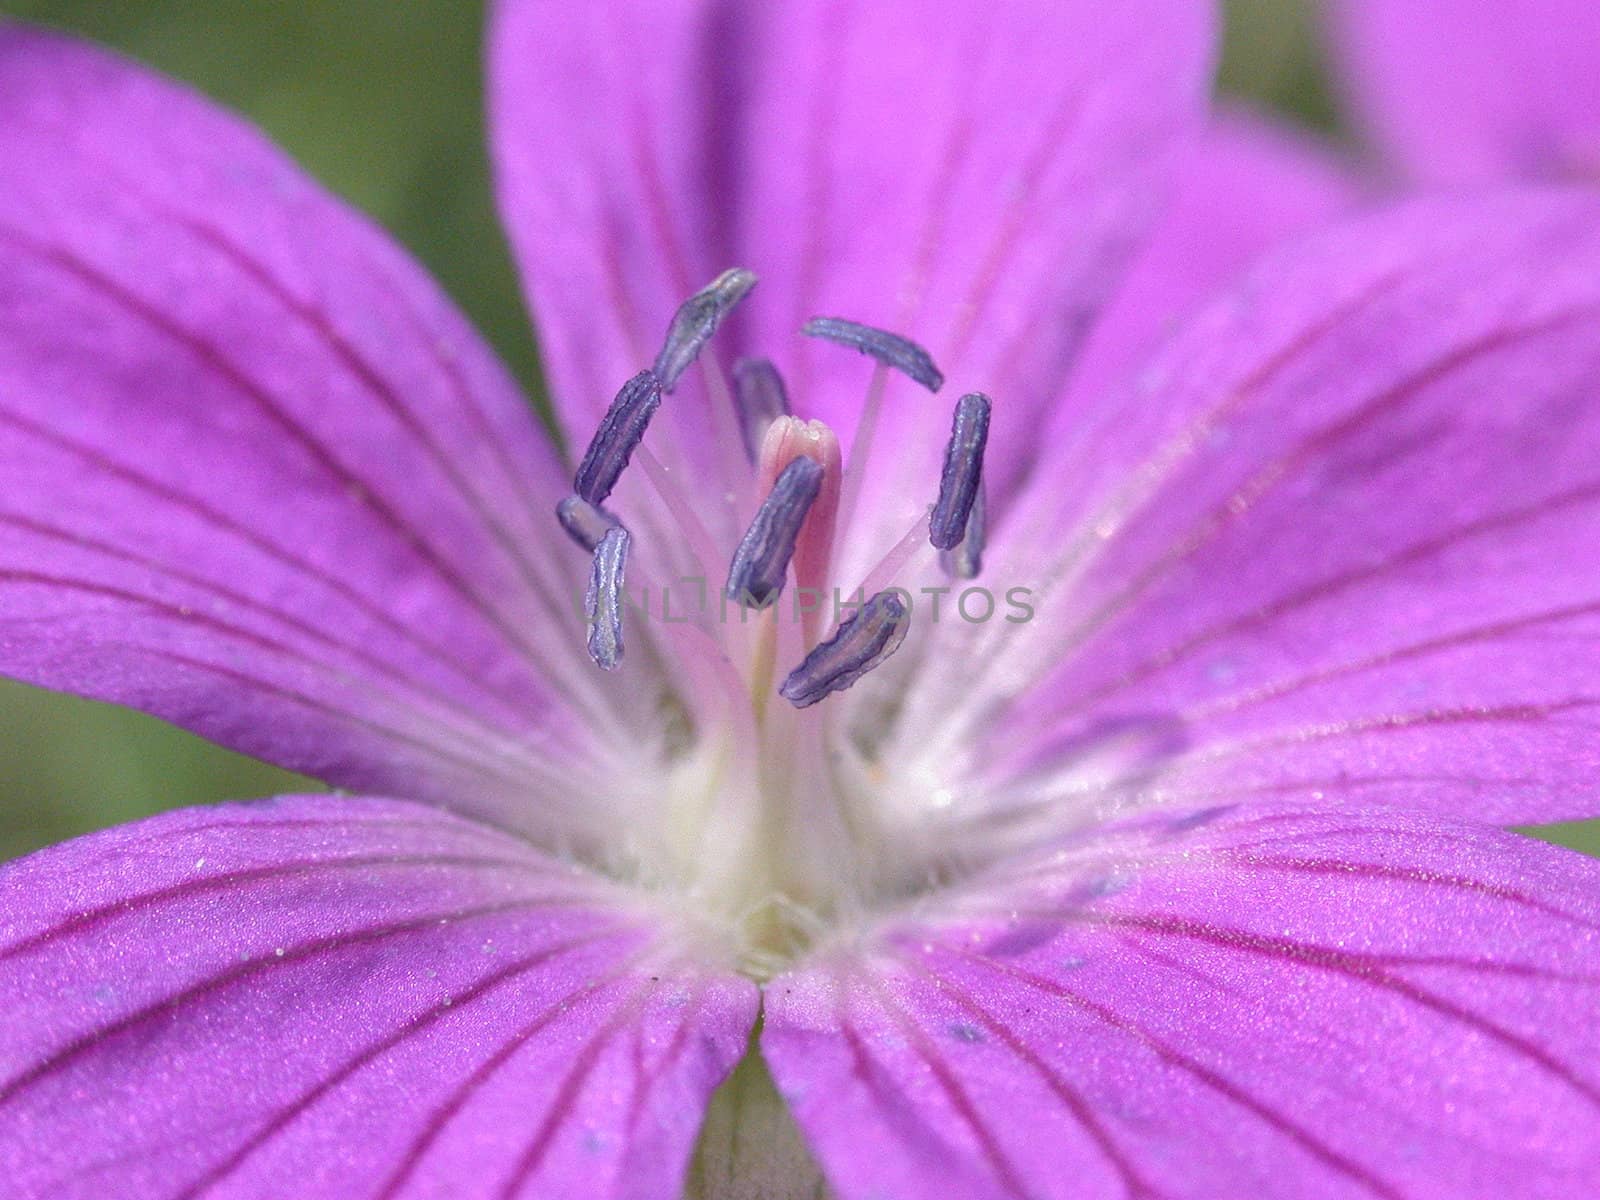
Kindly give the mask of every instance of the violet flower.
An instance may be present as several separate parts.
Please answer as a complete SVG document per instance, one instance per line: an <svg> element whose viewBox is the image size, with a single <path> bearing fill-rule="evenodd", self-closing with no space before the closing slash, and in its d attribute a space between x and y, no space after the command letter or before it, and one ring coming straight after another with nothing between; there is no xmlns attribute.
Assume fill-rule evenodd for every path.
<svg viewBox="0 0 1600 1200"><path fill-rule="evenodd" d="M732 264L761 277L631 443L654 392L636 388L594 454L582 497L493 358L407 258L239 122L165 80L80 43L7 25L0 33L0 669L29 681L138 707L353 792L177 812L42 851L0 871L0 1179L13 1197L677 1197L706 1116L690 1186L706 1196L814 1193L794 1127L840 1197L1552 1197L1599 1188L1600 864L1495 827L1593 815L1600 467L1600 196L1546 191L1436 201L1364 218L1282 251L1199 317L1125 387L1065 390L1085 333L1134 245L1179 139L1201 119L1211 22L1193 0L712 4L502 2L491 35L492 128L504 215L537 312L554 399L576 456L621 386L727 315L683 300ZM625 610L619 590L698 574L714 599L742 540L739 576L767 580L788 555L785 594L746 619ZM936 396L798 328L814 316L844 317L911 338L952 383ZM888 595L850 621L794 610L803 586ZM732 355L771 357L760 399L736 411L721 365ZM823 467L794 474L753 539L749 520L796 456ZM942 490L941 528L966 531L940 565L925 522ZM769 418L751 466L740 411Z"/></svg>
<svg viewBox="0 0 1600 1200"><path fill-rule="evenodd" d="M1333 144L1318 135L1237 105L1223 107L1184 158L1174 195L1076 370L1075 389L1097 392L1139 361L1198 302L1282 239L1407 191L1513 180L1600 183L1600 7L1583 0L1320 0L1329 66L1350 125L1365 137L1359 152Z"/></svg>
<svg viewBox="0 0 1600 1200"><path fill-rule="evenodd" d="M1326 11L1331 65L1347 106L1380 155L1380 168L1391 177L1420 183L1458 185L1517 178L1600 180L1600 6L1585 0L1320 0Z"/></svg>

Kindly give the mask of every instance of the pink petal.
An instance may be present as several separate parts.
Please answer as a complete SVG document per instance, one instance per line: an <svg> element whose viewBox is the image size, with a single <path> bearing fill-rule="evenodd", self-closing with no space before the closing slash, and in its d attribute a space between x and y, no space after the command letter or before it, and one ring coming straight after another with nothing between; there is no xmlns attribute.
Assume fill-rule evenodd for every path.
<svg viewBox="0 0 1600 1200"><path fill-rule="evenodd" d="M1143 248L1096 325L1072 374L1072 392L1053 417L1058 422L1082 422L1090 406L1104 401L1124 376L1139 368L1199 302L1235 278L1281 240L1310 231L1356 209L1368 188L1352 163L1316 137L1241 105L1218 111L1201 140L1185 152L1175 192Z"/></svg>
<svg viewBox="0 0 1600 1200"><path fill-rule="evenodd" d="M588 735L572 714L594 674L581 660L581 624L559 582L567 554L549 513L565 481L509 377L439 291L382 233L310 182L252 129L178 86L82 43L12 25L0 29L0 148L9 181L0 193L0 581L0 670L33 682L145 708L226 744L341 784L453 799L526 789L529 765L582 747Z"/></svg>
<svg viewBox="0 0 1600 1200"><path fill-rule="evenodd" d="M1022 791L1034 786L1089 805L1277 793L1414 804L1507 824L1592 816L1600 667L1589 650L1600 631L1600 571L1585 547L1600 543L1600 404L1600 197L1576 191L1421 204L1344 227L1283 254L1195 324L1143 378L1064 444L1029 520L1018 520L995 555L994 579L1035 585L1037 619L1025 626L990 626L990 641L950 669L945 701L959 719L1044 678L990 724L985 767ZM1143 724L1176 745L1095 794L1073 783L1074 756L1102 732ZM933 718L912 712L907 725L925 742ZM1057 548L1055 566L1040 569L1040 537Z"/></svg>
<svg viewBox="0 0 1600 1200"><path fill-rule="evenodd" d="M492 122L503 215L527 278L558 406L572 435L586 438L615 388L654 354L676 303L726 265L746 265L763 278L730 345L774 357L790 380L799 412L828 419L849 436L871 372L857 356L794 336L808 317L833 314L890 327L927 343L957 389L983 387L1012 407L989 452L1001 460L1027 441L1029 420L1055 396L1086 326L1152 214L1177 141L1201 116L1213 25L1210 5L1186 0L1026 0L998 5L971 0L909 0L863 5L797 0L747 6L692 0L560 4L547 0L500 0L491 45ZM920 480L916 491L885 485L876 498L897 513L927 503L948 413L896 380L889 400L900 464ZM704 399L684 394L665 411L691 455L711 442Z"/></svg>
<svg viewBox="0 0 1600 1200"><path fill-rule="evenodd" d="M1600 6L1584 0L1327 0L1335 64L1347 99L1380 148L1405 172L1430 183L1561 177L1600 179Z"/></svg>
<svg viewBox="0 0 1600 1200"><path fill-rule="evenodd" d="M519 840L414 804L311 796L176 813L61 845L0 870L0 1153L7 1195L85 1200L286 1195L313 1197L677 1197L704 1104L741 1053L757 1007L754 985L686 955L684 942L616 888L544 857Z"/></svg>
<svg viewBox="0 0 1600 1200"><path fill-rule="evenodd" d="M1378 809L1334 813L1298 805L1205 810L1102 830L1024 868L978 882L943 909L893 921L867 944L803 966L769 987L762 1048L842 1200L884 1195L1199 1200L1221 1197L1539 1200L1600 1190L1600 1068L1600 864L1565 850L1460 823Z"/></svg>

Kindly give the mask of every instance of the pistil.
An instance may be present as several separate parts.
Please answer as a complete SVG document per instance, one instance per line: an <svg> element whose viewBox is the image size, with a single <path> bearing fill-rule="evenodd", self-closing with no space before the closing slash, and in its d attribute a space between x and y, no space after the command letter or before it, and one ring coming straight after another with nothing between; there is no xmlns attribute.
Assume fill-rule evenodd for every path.
<svg viewBox="0 0 1600 1200"><path fill-rule="evenodd" d="M823 468L821 487L797 539L793 561L797 586L794 610L800 614L806 649L815 643L823 615L833 548L838 533L838 518L843 472L839 438L825 423L783 416L769 424L758 456L758 479L764 488L770 488L795 459L805 456Z"/></svg>

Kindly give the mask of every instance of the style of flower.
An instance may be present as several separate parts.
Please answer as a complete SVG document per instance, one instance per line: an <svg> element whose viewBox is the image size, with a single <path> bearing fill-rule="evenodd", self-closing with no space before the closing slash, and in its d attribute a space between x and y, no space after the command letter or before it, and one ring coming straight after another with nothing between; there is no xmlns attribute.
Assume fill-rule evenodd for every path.
<svg viewBox="0 0 1600 1200"><path fill-rule="evenodd" d="M1110 365L1150 337L1096 319L1151 217L1172 156L1203 119L1213 14L1192 0L502 2L491 28L491 126L503 216L526 280L573 466L543 440L511 381L435 287L378 231L315 187L249 128L168 81L75 41L10 25L0 30L0 671L142 709L345 790L169 814L39 852L0 871L0 1179L13 1197L661 1197L716 1195L812 1194L798 1135L840 1197L1550 1197L1600 1188L1600 864L1495 826L1593 816L1600 462L1600 198L1588 191L1514 191L1420 202L1329 229L1274 254L1124 381ZM1149 305L1170 313L1193 278L1150 257L1141 260ZM729 603L651 612L691 579ZM1017 590L1024 609L981 618L972 606ZM862 602L838 614L797 601L837 590Z"/></svg>

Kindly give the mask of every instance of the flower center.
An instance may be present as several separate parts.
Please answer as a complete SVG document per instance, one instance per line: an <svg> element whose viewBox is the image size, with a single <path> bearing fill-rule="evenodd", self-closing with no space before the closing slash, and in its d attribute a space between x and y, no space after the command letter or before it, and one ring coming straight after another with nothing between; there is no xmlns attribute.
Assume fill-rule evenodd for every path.
<svg viewBox="0 0 1600 1200"><path fill-rule="evenodd" d="M655 363L623 385L590 442L556 515L567 533L592 556L585 606L589 657L605 672L618 671L636 640L646 669L661 670L690 733L661 769L647 831L629 831L632 861L622 868L671 895L687 897L731 930L750 971L765 974L827 931L851 924L883 903L937 883L938 870L908 844L883 802L886 780L874 753L895 721L896 703L855 703L843 694L898 654L912 632L911 596L902 583L938 562L951 577L970 579L980 571L986 528L982 472L991 402L975 392L957 402L941 475L928 483L928 507L862 578L844 578L842 547L858 525L889 373L896 370L935 393L944 380L927 351L900 335L838 318L815 318L803 332L861 352L874 362L848 464L832 428L794 416L778 369L764 359L744 359L726 376L707 345L723 318L756 284L750 272L732 269L679 308ZM705 521L705 488L652 453L645 434L665 399L697 360L705 376L712 458L725 468L726 498L748 516L736 544L723 548ZM605 505L635 459L648 485L648 523L623 519ZM914 654L899 683L916 674Z"/></svg>

